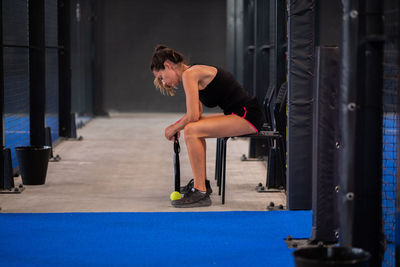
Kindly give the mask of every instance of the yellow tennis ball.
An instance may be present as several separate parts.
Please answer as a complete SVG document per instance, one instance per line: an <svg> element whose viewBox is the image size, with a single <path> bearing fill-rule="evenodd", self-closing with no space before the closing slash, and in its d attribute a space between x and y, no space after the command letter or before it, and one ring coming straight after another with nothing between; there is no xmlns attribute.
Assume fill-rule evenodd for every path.
<svg viewBox="0 0 400 267"><path fill-rule="evenodd" d="M182 199L181 198L181 194L179 192L175 191L171 193L170 197L171 201L176 200Z"/></svg>

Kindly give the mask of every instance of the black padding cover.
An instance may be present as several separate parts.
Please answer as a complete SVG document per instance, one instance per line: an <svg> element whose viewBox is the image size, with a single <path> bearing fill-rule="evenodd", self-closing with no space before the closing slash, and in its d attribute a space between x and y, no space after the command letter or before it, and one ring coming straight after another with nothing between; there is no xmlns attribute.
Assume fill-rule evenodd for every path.
<svg viewBox="0 0 400 267"><path fill-rule="evenodd" d="M288 21L289 35L288 33L289 43L288 50L289 54L288 71L289 71L288 84L289 91L288 96L288 165L287 190L287 204L289 209L311 209L312 205L312 132L313 90L314 54L315 32L314 28L315 14L315 0L289 0L289 17Z"/></svg>
<svg viewBox="0 0 400 267"><path fill-rule="evenodd" d="M338 110L339 70L339 48L335 47L318 47L316 51L316 63L314 85L314 109L313 138L312 193L313 226L311 239L314 241L319 241L332 243L337 241L336 233L338 226L337 203L337 194L334 189L338 185L337 172L337 159L336 134L338 127Z"/></svg>

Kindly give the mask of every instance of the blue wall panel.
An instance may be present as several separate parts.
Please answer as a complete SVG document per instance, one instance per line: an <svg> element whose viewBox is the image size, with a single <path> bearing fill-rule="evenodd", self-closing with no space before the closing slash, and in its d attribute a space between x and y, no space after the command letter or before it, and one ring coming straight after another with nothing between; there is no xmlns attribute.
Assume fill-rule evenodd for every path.
<svg viewBox="0 0 400 267"><path fill-rule="evenodd" d="M11 149L12 153L12 157L13 167L17 166L17 161L14 148L18 146L30 145L29 114L29 53L27 48L9 48L5 47L4 52L4 112L5 146Z"/></svg>

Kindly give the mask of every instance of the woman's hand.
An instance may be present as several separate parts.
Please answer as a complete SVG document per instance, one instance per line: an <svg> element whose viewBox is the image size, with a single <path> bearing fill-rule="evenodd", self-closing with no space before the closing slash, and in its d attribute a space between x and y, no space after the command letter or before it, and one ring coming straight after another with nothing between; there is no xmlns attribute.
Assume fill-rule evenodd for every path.
<svg viewBox="0 0 400 267"><path fill-rule="evenodd" d="M174 140L174 136L176 132L179 139L180 135L180 132L178 131L176 131L176 129L175 125L171 125L165 129L165 136L168 140L172 141Z"/></svg>

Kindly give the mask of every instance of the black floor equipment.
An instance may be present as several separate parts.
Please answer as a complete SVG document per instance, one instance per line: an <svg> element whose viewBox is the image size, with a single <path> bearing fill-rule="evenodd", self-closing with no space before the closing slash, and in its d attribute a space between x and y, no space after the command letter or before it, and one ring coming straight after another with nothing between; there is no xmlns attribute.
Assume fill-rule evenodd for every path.
<svg viewBox="0 0 400 267"><path fill-rule="evenodd" d="M15 194L22 193L25 189L25 188L21 183L19 186L15 186L14 179L12 164L11 151L9 148L3 148L2 154L3 153L4 164L3 175L2 179L0 179L0 194Z"/></svg>
<svg viewBox="0 0 400 267"><path fill-rule="evenodd" d="M53 145L52 140L51 129L50 127L46 127L45 130L45 144L46 146L50 146L51 148L50 156L49 161L52 162L58 162L62 159L61 158L58 154L55 156L54 157L53 150Z"/></svg>

